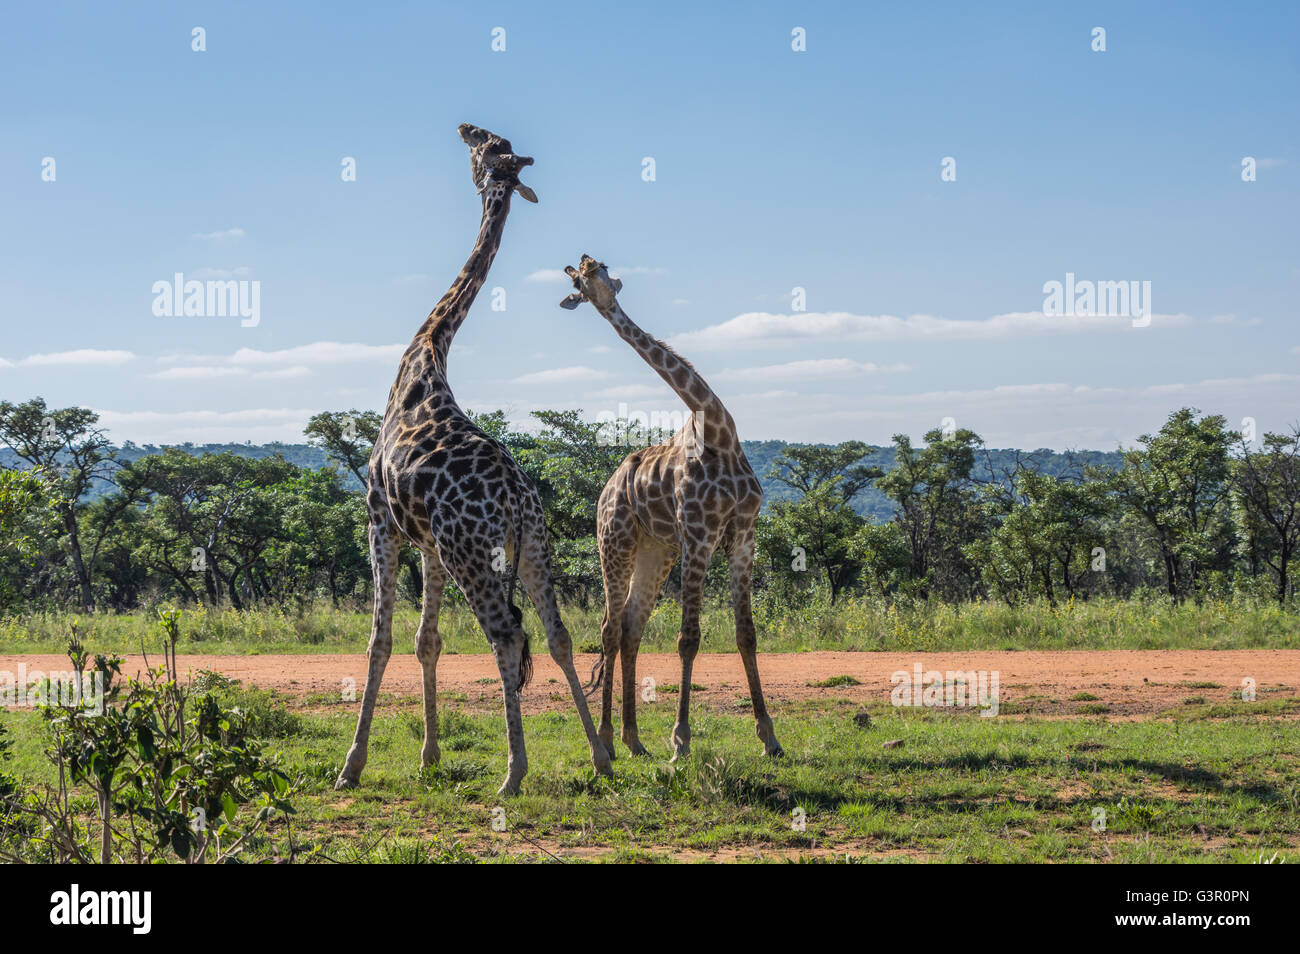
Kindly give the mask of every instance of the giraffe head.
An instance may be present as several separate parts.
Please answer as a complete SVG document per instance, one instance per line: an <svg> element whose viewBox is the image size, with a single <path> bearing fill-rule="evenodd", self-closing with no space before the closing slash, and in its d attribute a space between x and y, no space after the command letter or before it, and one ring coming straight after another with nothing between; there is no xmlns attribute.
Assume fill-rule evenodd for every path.
<svg viewBox="0 0 1300 954"><path fill-rule="evenodd" d="M530 202L537 202L536 194L528 187L519 182L518 173L523 167L533 164L534 160L530 157L515 155L509 141L477 126L464 123L457 128L461 138L470 148L472 178L477 189L481 194L492 181L513 189Z"/></svg>
<svg viewBox="0 0 1300 954"><path fill-rule="evenodd" d="M575 290L560 303L562 308L575 309L581 302L590 301L603 312L616 304L615 297L622 288L621 279L610 277L605 264L597 261L584 253L581 258L579 267L575 269L571 266L565 267L565 272L572 280Z"/></svg>

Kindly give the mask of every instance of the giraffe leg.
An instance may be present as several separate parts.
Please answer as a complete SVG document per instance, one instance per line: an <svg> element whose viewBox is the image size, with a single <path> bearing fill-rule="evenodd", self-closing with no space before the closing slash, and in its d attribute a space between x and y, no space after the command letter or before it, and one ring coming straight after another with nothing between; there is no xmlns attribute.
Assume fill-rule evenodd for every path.
<svg viewBox="0 0 1300 954"><path fill-rule="evenodd" d="M500 574L491 568L491 554L452 553L445 548L439 548L443 565L464 594L489 642L501 679L507 728L508 756L508 769L506 778L497 793L504 796L517 794L528 766L523 731L519 695L522 688L525 633L516 621L503 590Z"/></svg>
<svg viewBox="0 0 1300 954"><path fill-rule="evenodd" d="M636 701L639 688L636 673L636 660L643 631L658 596L676 559L676 553L667 548L643 542L636 564L622 618L621 662L622 706L622 740L634 755L645 756L651 754L639 740L636 718Z"/></svg>
<svg viewBox="0 0 1300 954"><path fill-rule="evenodd" d="M438 744L436 691L436 670L442 644L438 629L438 617L447 575L435 553L423 552L422 557L423 599L421 618L416 636L415 651L423 669L423 692L425 736L421 754L421 764L426 767L440 762L440 750Z"/></svg>
<svg viewBox="0 0 1300 954"><path fill-rule="evenodd" d="M760 682L756 658L756 633L751 610L751 575L754 551L753 533L740 537L733 545L729 554L732 602L735 617L737 645L747 677L758 736L763 743L767 755L776 757L784 754L775 736L771 719L768 714Z"/></svg>
<svg viewBox="0 0 1300 954"><path fill-rule="evenodd" d="M681 664L681 676L678 711L672 735L674 751L671 762L689 754L691 733L689 723L689 704L693 663L698 651L701 636L699 618L710 549L699 547L685 549L683 554L681 603L682 619L677 645Z"/></svg>
<svg viewBox="0 0 1300 954"><path fill-rule="evenodd" d="M492 641L492 650L497 663L502 682L507 729L508 755L507 775L497 793L500 797L518 794L522 780L528 768L519 697L522 686L522 662L523 646L526 636L520 628L508 638L501 638Z"/></svg>
<svg viewBox="0 0 1300 954"><path fill-rule="evenodd" d="M635 541L602 536L599 546L605 596L605 611L601 627L603 662L602 668L600 737L613 759L614 755L612 715L613 684L615 661L620 648L624 605L627 598L629 581L632 575L632 555L635 551Z"/></svg>
<svg viewBox="0 0 1300 954"><path fill-rule="evenodd" d="M550 569L549 548L543 531L523 547L518 569L520 581L541 618L546 630L550 654L565 676L588 741L593 765L599 774L610 775L613 750L598 733L591 717L583 688L574 665L571 638L558 611Z"/></svg>
<svg viewBox="0 0 1300 954"><path fill-rule="evenodd" d="M372 632L367 651L368 669L360 713L352 745L335 785L336 790L356 786L367 760L369 737L374 708L382 679L392 648L391 630L400 542L397 530L386 514L379 523L374 518L377 509L372 506L372 520L369 530L370 549L374 583L374 594Z"/></svg>

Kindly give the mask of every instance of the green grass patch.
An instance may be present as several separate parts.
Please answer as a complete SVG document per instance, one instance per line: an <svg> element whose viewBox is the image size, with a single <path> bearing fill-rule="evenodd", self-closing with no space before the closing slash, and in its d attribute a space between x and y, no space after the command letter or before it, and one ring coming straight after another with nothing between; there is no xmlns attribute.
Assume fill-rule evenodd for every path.
<svg viewBox="0 0 1300 954"><path fill-rule="evenodd" d="M997 602L886 604L866 598L844 598L833 606L817 602L799 608L758 595L753 609L763 652L796 652L818 650L874 651L1300 648L1300 613L1270 603L1247 600L1175 604L1166 600L1101 598L1052 606L1040 601L1011 606ZM371 607L318 605L299 611L289 608L245 609L184 608L179 649L187 653L237 654L363 652L371 633ZM139 652L142 634L157 626L153 608L124 613L73 614L57 611L24 613L0 618L0 653L62 652L73 619L95 651ZM446 653L484 653L489 649L476 621L461 599L446 599L438 625ZM702 652L736 652L734 618L726 600L710 600L701 612ZM674 652L680 624L680 608L673 598L663 598L651 615L641 645L647 651ZM584 651L599 651L602 607L564 606L563 615L576 645ZM395 652L411 652L419 609L403 602L394 611ZM543 629L531 606L525 606L525 628L540 637ZM1187 688L1219 688L1189 684Z"/></svg>
<svg viewBox="0 0 1300 954"><path fill-rule="evenodd" d="M807 683L808 686L820 688L833 688L845 686L852 686L861 685L861 681L850 675L837 675L818 681L812 681Z"/></svg>
<svg viewBox="0 0 1300 954"><path fill-rule="evenodd" d="M1263 857L1300 862L1300 722L1274 706L1243 713L1239 702L1232 717L1115 723L1095 720L972 719L935 711L873 707L870 733L854 725L855 708L833 700L803 702L774 712L785 759L764 758L749 713L695 715L691 756L669 765L672 702L640 707L641 737L652 757L635 759L620 745L612 780L593 774L579 720L566 711L524 717L531 771L518 798L499 800L494 793L505 772L504 724L500 716L467 714L445 705L440 714L441 765L420 769L423 729L418 700L382 704L374 721L369 762L359 788L342 793L331 789L354 730L355 708L292 713L298 730L272 735L269 745L292 774L304 780L291 830L300 860L416 863L521 860L681 861L702 860L906 860L1002 862L1251 862ZM15 747L6 769L28 785L56 780L43 754L45 729L34 712L0 712ZM287 831L279 822L249 856L255 860L286 851ZM882 749L881 739L904 739L902 748ZM1105 814L1104 831L1093 830L1097 808Z"/></svg>

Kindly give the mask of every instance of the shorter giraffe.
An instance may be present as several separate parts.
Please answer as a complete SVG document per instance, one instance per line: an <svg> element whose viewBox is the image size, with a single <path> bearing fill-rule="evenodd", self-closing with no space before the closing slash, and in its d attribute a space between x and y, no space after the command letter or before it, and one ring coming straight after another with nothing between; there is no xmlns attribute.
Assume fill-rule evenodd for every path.
<svg viewBox="0 0 1300 954"><path fill-rule="evenodd" d="M678 645L681 666L678 711L673 733L674 760L690 752L689 705L692 667L700 642L699 616L708 564L719 548L729 559L737 644L748 681L758 736L771 757L783 754L766 709L756 662L756 634L750 603L756 520L762 504L762 489L740 445L732 415L690 364L665 344L647 334L628 317L615 298L623 283L609 277L605 265L583 254L579 269L565 268L576 290L560 304L570 309L587 300L686 403L691 413L682 430L666 441L629 455L605 485L598 503L597 534L607 605L602 625L603 671L600 737L613 752L611 715L613 668L616 655L622 654L622 740L636 756L648 754L638 737L636 721L636 657L645 623L678 556L682 560L681 623Z"/></svg>

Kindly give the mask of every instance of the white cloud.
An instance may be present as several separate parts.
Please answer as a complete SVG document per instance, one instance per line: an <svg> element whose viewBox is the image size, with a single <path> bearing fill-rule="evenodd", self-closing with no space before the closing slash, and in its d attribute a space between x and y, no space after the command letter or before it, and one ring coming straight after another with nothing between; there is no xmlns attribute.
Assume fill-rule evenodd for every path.
<svg viewBox="0 0 1300 954"><path fill-rule="evenodd" d="M578 383L604 380L611 377L610 373L584 366L572 366L529 373L512 379L515 384L538 384L545 385Z"/></svg>
<svg viewBox="0 0 1300 954"><path fill-rule="evenodd" d="M311 375L314 368L366 362L397 362L407 345L369 345L357 343L316 342L272 351L244 348L228 355L171 354L157 357L158 364L172 366L148 376L158 380L200 380L247 376L251 379L278 379L299 378ZM457 346L453 345L452 354L458 353Z"/></svg>
<svg viewBox="0 0 1300 954"><path fill-rule="evenodd" d="M1120 444L1132 445L1141 434L1155 432L1175 408L1191 405L1207 413L1222 413L1234 427L1244 416L1256 417L1260 431L1286 430L1294 420L1294 395L1300 387L1300 374L1267 373L1248 377L1160 383L1126 387L1098 387L1056 381L1008 384L984 388L898 393L890 389L872 393L868 400L846 400L842 394L808 394L787 396L778 401L760 402L750 395L727 395L728 405L739 425L742 438L811 441L838 441L853 438L887 444L894 433L906 433L918 441L926 431L940 427L945 416L981 435L989 447L1113 449Z"/></svg>
<svg viewBox="0 0 1300 954"><path fill-rule="evenodd" d="M629 275L664 275L668 274L667 268L647 266L612 266L607 269L612 276L621 277Z"/></svg>
<svg viewBox="0 0 1300 954"><path fill-rule="evenodd" d="M1145 331L1150 329L1133 328L1131 319L1114 317L1048 316L1040 312L1000 314L986 319L958 320L919 315L907 317L859 315L843 312L782 314L752 311L704 329L675 335L668 343L685 351L763 347L822 341L848 342L914 340L986 340L1045 333L1073 333L1089 331ZM1151 328L1187 324L1191 319L1181 315L1152 315Z"/></svg>
<svg viewBox="0 0 1300 954"><path fill-rule="evenodd" d="M846 399L843 394L794 392L787 389L761 389L724 395L745 439L781 439L801 441L840 441L851 438L886 444L894 433L907 433L917 440L948 416L984 437L989 447L1112 449L1121 443L1131 445L1140 434L1156 431L1174 408L1186 405L1225 415L1234 426L1245 415L1256 417L1260 431L1286 431L1294 421L1300 374L1269 373L1249 377L1158 383L1128 387L1097 387L1060 381L1033 382L981 388L896 393L892 388L872 393L868 399ZM302 428L317 409L267 408L232 411L98 411L113 441L168 443L223 441L302 441ZM572 400L512 401L508 411L515 427L536 431L539 425L526 415L535 408L582 408L589 421L601 410L616 410L619 400L641 409L678 408L675 395L648 382L590 392L584 402ZM478 401L466 394L465 408L488 411L502 406L498 398ZM219 383L224 397L233 392L227 383Z"/></svg>
<svg viewBox="0 0 1300 954"><path fill-rule="evenodd" d="M252 379L274 379L297 378L308 376L312 373L310 368L303 366L294 366L254 372L245 367L229 365L179 365L150 374L149 377L159 380L208 380L235 377L248 377Z"/></svg>
<svg viewBox="0 0 1300 954"><path fill-rule="evenodd" d="M397 361L408 346L403 344L375 345L322 341L269 352L245 347L238 350L228 359L232 364L247 366L286 365L327 365L371 361Z"/></svg>
<svg viewBox="0 0 1300 954"><path fill-rule="evenodd" d="M312 373L309 367L298 365L272 370L255 372L252 376L258 379L271 379L298 378L308 376Z"/></svg>
<svg viewBox="0 0 1300 954"><path fill-rule="evenodd" d="M1263 324L1263 319L1256 317L1257 318L1240 319L1234 314L1223 314L1211 316L1207 320L1207 324L1218 325L1230 325L1237 324L1249 327L1255 327Z"/></svg>
<svg viewBox="0 0 1300 954"><path fill-rule="evenodd" d="M767 366L724 370L710 377L719 380L760 382L764 381L795 380L809 378L838 378L885 372L897 372L909 370L906 365L898 364L883 366L870 362L859 362L844 358L803 360Z"/></svg>
<svg viewBox="0 0 1300 954"><path fill-rule="evenodd" d="M194 233L192 238L203 240L219 240L236 239L245 237L245 231L241 228L236 227L228 229L206 233Z"/></svg>
<svg viewBox="0 0 1300 954"><path fill-rule="evenodd" d="M588 398L600 400L630 400L652 398L675 398L674 392L666 386L656 386L648 384L623 384L588 392L584 395Z"/></svg>
<svg viewBox="0 0 1300 954"><path fill-rule="evenodd" d="M160 380L203 380L215 378L248 375L248 369L229 366L182 366L170 367L165 370L150 374L149 377Z"/></svg>
<svg viewBox="0 0 1300 954"><path fill-rule="evenodd" d="M114 366L123 364L134 359L135 355L131 351L119 350L79 349L61 352L33 354L17 362L23 366Z"/></svg>
<svg viewBox="0 0 1300 954"><path fill-rule="evenodd" d="M658 276L668 274L668 270L662 267L642 266L612 266L607 269L613 277L625 277L631 275L653 275ZM538 269L529 274L525 280L533 282L571 282L569 276L561 269Z"/></svg>
<svg viewBox="0 0 1300 954"><path fill-rule="evenodd" d="M154 411L118 411L99 409L100 422L114 442L130 440L140 443L164 444L234 442L303 441L302 431L315 410L282 408L226 411L197 410L168 412Z"/></svg>
<svg viewBox="0 0 1300 954"><path fill-rule="evenodd" d="M798 392L787 390L771 390L763 392L754 392L735 395L729 397L728 400L735 401L758 400L781 400L799 397Z"/></svg>

